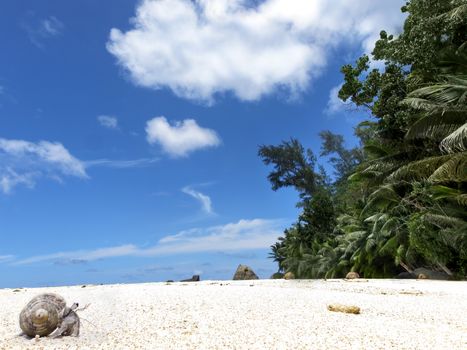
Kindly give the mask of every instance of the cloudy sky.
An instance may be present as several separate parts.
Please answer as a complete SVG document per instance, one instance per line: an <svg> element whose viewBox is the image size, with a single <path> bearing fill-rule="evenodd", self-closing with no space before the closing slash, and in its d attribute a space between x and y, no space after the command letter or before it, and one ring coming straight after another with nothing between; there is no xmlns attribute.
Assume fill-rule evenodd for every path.
<svg viewBox="0 0 467 350"><path fill-rule="evenodd" d="M356 142L352 135L353 126L366 115L344 105L335 97L342 81L339 67L370 51L381 29L397 34L404 20L399 10L404 1L370 0L334 0L109 0L103 1L17 0L0 4L0 219L0 287L176 280L200 273L202 279L229 279L240 262L250 265L262 278L268 278L277 268L267 257L271 243L297 218L297 194L290 190L272 191L266 177L270 170L257 158L258 145L276 144L293 137L319 153L318 131L327 129L345 136L349 146Z"/></svg>

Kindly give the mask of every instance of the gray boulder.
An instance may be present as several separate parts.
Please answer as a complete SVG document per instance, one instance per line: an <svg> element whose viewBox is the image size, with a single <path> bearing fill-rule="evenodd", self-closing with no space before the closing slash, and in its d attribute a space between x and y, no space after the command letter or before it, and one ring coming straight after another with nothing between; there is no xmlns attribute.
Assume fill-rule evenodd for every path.
<svg viewBox="0 0 467 350"><path fill-rule="evenodd" d="M251 268L245 265L240 264L237 269L233 277L233 280L250 280L259 279L258 277Z"/></svg>
<svg viewBox="0 0 467 350"><path fill-rule="evenodd" d="M416 279L417 277L417 275L413 273L407 272L402 272L395 276L396 279Z"/></svg>
<svg viewBox="0 0 467 350"><path fill-rule="evenodd" d="M183 280L180 281L182 282L196 282L200 281L200 276L198 275L193 275L192 278Z"/></svg>
<svg viewBox="0 0 467 350"><path fill-rule="evenodd" d="M448 280L452 278L446 273L444 272L435 271L424 268L418 268L413 271L413 272L415 276L417 276L424 275L426 279L439 280Z"/></svg>

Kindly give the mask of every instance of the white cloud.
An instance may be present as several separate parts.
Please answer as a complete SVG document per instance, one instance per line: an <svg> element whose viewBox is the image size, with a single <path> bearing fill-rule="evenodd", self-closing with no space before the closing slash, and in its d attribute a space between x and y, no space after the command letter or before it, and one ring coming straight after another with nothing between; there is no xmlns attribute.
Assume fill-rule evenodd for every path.
<svg viewBox="0 0 467 350"><path fill-rule="evenodd" d="M175 157L185 156L196 150L216 146L220 144L220 140L215 131L210 129L200 127L194 119L187 119L180 122L175 122L174 126L170 125L165 117L157 117L148 121L146 126L147 140L151 144L159 143L165 152Z"/></svg>
<svg viewBox="0 0 467 350"><path fill-rule="evenodd" d="M126 70L135 84L154 89L169 88L178 96L212 102L217 93L231 92L242 100L256 100L279 89L286 89L292 96L306 89L312 81L325 67L329 53L341 43L359 45L369 53L382 28L394 33L404 20L400 8L406 1L360 0L357 5L354 0L265 0L253 8L250 0L142 0L137 8L135 17L130 20L134 27L126 32L115 28L111 30L107 48L117 59L120 66Z"/></svg>
<svg viewBox="0 0 467 350"><path fill-rule="evenodd" d="M122 245L120 246L110 247L95 249L97 250L85 251L85 250L69 252L62 252L45 255L35 256L14 262L13 265L21 265L30 264L43 261L48 261L52 260L57 261L68 261L75 260L90 261L108 258L125 256L129 256L133 255L138 252L138 248L133 245Z"/></svg>
<svg viewBox="0 0 467 350"><path fill-rule="evenodd" d="M203 211L208 214L212 214L213 212L212 204L211 199L210 197L200 192L195 190L188 186L182 189L182 193L183 192L191 196L200 202Z"/></svg>
<svg viewBox="0 0 467 350"><path fill-rule="evenodd" d="M132 244L103 248L87 251L82 250L78 251L63 252L45 255L34 256L13 262L14 265L23 265L46 261L75 260L90 261L108 258L128 256L150 257L168 255L208 252L231 252L269 248L283 232L283 223L278 220L252 219L254 220L242 220L224 225L205 228L198 228L179 232L178 234L167 236L159 240L156 245L146 248L142 248Z"/></svg>
<svg viewBox="0 0 467 350"><path fill-rule="evenodd" d="M106 167L120 169L143 167L149 166L159 161L159 158L139 158L141 159L122 160L98 159L84 162L86 168L93 167Z"/></svg>
<svg viewBox="0 0 467 350"><path fill-rule="evenodd" d="M63 23L53 16L50 16L50 17L41 21L40 31L41 30L43 35L46 36L56 36L61 34L64 28L64 27Z"/></svg>
<svg viewBox="0 0 467 350"><path fill-rule="evenodd" d="M349 106L349 103L344 102L338 97L338 93L341 88L343 84L334 87L330 90L329 97L326 109L323 111L328 115L332 115L341 112L345 111Z"/></svg>
<svg viewBox="0 0 467 350"><path fill-rule="evenodd" d="M44 49L44 42L49 39L60 36L62 34L65 27L63 23L58 19L54 16L50 16L44 19L39 19L32 13L30 13L24 17L20 24L23 29L27 34L30 40L33 44L39 48Z"/></svg>
<svg viewBox="0 0 467 350"><path fill-rule="evenodd" d="M14 259L14 256L12 255L0 255L0 263L5 262L6 262L10 261Z"/></svg>
<svg viewBox="0 0 467 350"><path fill-rule="evenodd" d="M86 173L84 163L70 154L68 150L60 143L55 143L47 141L42 141L35 143L22 140L11 140L0 138L0 189L5 193L9 193L15 187L21 184L30 187L34 187L37 179L43 177L49 177L60 181L62 175L84 178L88 177Z"/></svg>
<svg viewBox="0 0 467 350"><path fill-rule="evenodd" d="M35 184L35 179L38 174L34 172L27 173L23 174L19 174L9 167L5 167L7 168L0 170L0 188L3 193L7 194L11 192L13 188L14 188L18 185L24 185L29 188L33 188Z"/></svg>
<svg viewBox="0 0 467 350"><path fill-rule="evenodd" d="M111 129L118 129L118 122L117 118L113 116L101 115L97 117L98 122L104 127Z"/></svg>

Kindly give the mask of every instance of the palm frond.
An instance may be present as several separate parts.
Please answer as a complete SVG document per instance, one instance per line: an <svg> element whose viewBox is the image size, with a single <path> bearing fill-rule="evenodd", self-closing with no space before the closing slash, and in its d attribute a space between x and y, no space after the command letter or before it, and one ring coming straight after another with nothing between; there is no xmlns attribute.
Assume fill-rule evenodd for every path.
<svg viewBox="0 0 467 350"><path fill-rule="evenodd" d="M458 104L458 101L462 99L465 94L467 90L467 85L456 85L448 83L449 84L439 84L427 86L416 90L409 94L407 98L416 98L427 101L432 104L437 106L442 105L454 105ZM405 100L401 102L404 104L408 104L409 101Z"/></svg>
<svg viewBox="0 0 467 350"><path fill-rule="evenodd" d="M439 185L435 185L430 187L430 191L432 196L435 200L449 200L454 202L462 206L467 206L467 194L460 190L456 189L446 186Z"/></svg>
<svg viewBox="0 0 467 350"><path fill-rule="evenodd" d="M439 156L426 158L418 161L415 161L401 167L386 178L386 182L392 183L397 182L402 180L411 181L416 181L428 179L435 171L447 161L453 157L450 155L443 156Z"/></svg>
<svg viewBox="0 0 467 350"><path fill-rule="evenodd" d="M400 103L402 104L410 107L417 110L432 110L432 109L437 107L438 105L432 101L429 100L425 98L415 97L407 97Z"/></svg>
<svg viewBox="0 0 467 350"><path fill-rule="evenodd" d="M462 219L450 216L438 214L428 213L424 215L423 214L422 219L423 221L433 225L436 226L441 229L450 228L461 228L466 227L467 223Z"/></svg>
<svg viewBox="0 0 467 350"><path fill-rule="evenodd" d="M442 140L440 144L440 148L443 152L448 153L454 153L467 151L467 122L452 133Z"/></svg>
<svg viewBox="0 0 467 350"><path fill-rule="evenodd" d="M394 188L391 184L381 186L377 189L370 195L367 203L363 209L361 213L361 217L364 217L369 211L374 210L386 210L389 206L397 204L400 202L401 198L396 192Z"/></svg>
<svg viewBox="0 0 467 350"><path fill-rule="evenodd" d="M392 150L385 146L379 143L371 142L367 142L364 146L363 148L366 153L372 158L378 158L390 155L392 152Z"/></svg>
<svg viewBox="0 0 467 350"><path fill-rule="evenodd" d="M410 140L415 139L420 139L429 138L437 140L443 139L455 131L461 126L467 122L467 114L465 108L457 108L447 109L437 108L418 120L411 126L406 135L406 139Z"/></svg>
<svg viewBox="0 0 467 350"><path fill-rule="evenodd" d="M442 165L430 176L428 180L433 183L437 183L456 182L460 183L463 182L467 182L467 152L462 152L462 153L451 155L451 158Z"/></svg>

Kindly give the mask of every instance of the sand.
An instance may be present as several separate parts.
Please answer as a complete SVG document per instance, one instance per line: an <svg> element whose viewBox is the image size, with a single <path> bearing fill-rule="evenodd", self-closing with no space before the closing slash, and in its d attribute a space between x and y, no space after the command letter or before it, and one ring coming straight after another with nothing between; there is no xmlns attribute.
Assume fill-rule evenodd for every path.
<svg viewBox="0 0 467 350"><path fill-rule="evenodd" d="M420 280L374 280L354 282L339 280L259 280L255 281L207 281L187 283L161 283L75 286L67 287L22 289L18 291L11 289L0 289L0 349L425 349L467 349L467 282L451 282ZM34 296L44 292L60 293L70 304L75 301L83 305L90 303L89 307L79 313L82 319L81 332L79 338L65 337L57 339L43 338L34 341L19 335L18 315L23 306ZM361 313L356 315L328 311L327 306L332 303L360 306Z"/></svg>

